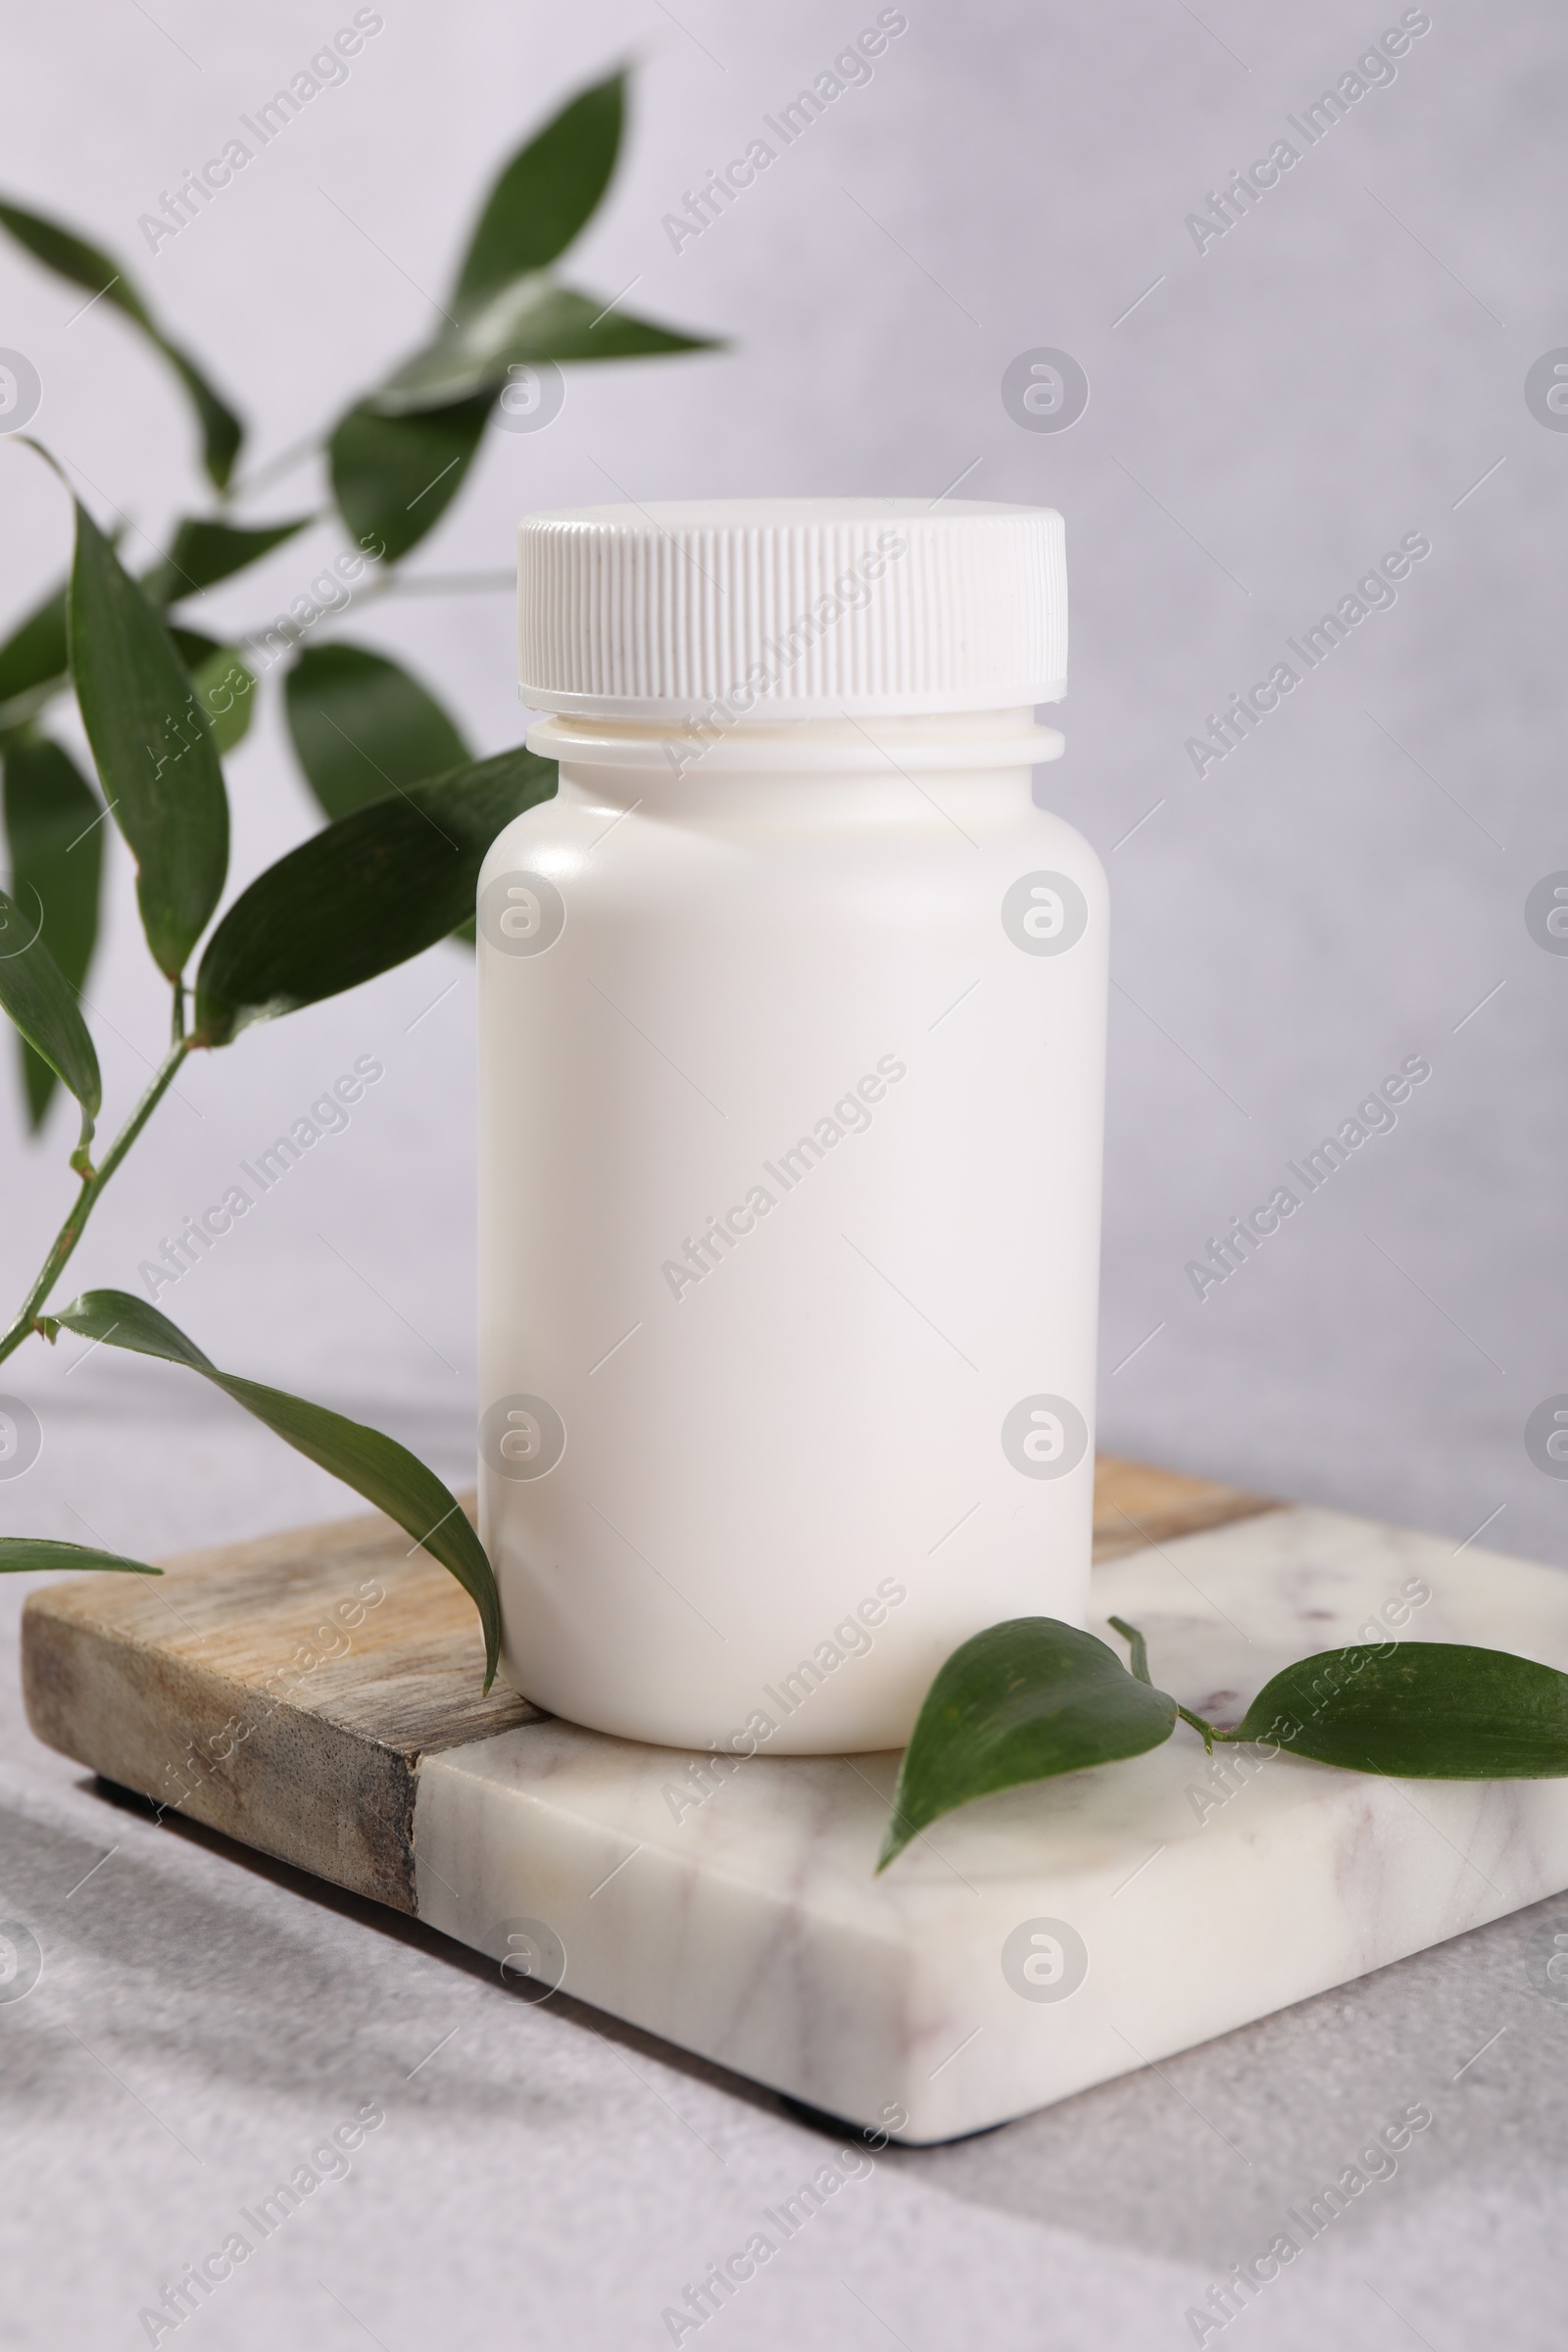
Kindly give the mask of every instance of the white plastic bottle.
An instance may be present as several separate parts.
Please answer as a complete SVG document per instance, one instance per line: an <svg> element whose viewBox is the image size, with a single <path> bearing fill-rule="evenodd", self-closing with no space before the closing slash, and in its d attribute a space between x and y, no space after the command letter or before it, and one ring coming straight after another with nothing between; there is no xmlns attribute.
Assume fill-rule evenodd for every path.
<svg viewBox="0 0 1568 2352"><path fill-rule="evenodd" d="M1062 750L1032 710L1065 692L1066 604L1062 521L1052 510L903 500L786 500L603 507L530 517L519 532L520 681L534 750L560 760L560 795L508 826L485 860L479 903L481 1531L499 1575L507 1677L547 1711L631 1739L743 1755L849 1751L903 1744L936 1668L970 1634L1017 1614L1083 1622L1090 1557L1107 924L1104 874L1086 841L1032 800L1030 769Z"/></svg>

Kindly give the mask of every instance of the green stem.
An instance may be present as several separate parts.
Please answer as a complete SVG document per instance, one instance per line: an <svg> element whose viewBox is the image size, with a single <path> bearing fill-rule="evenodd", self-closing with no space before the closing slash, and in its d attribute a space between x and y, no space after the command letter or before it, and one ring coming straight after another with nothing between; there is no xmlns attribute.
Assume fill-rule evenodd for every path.
<svg viewBox="0 0 1568 2352"><path fill-rule="evenodd" d="M414 596L482 593L515 593L515 570L496 569L467 572L406 574L389 565L387 593Z"/></svg>
<svg viewBox="0 0 1568 2352"><path fill-rule="evenodd" d="M1128 1642L1131 1652L1131 1674L1152 1689L1148 1660L1147 1641L1141 1632L1125 1620L1112 1615L1107 1622ZM1211 1752L1214 1741L1233 1739L1236 1735L1219 1730L1177 1701L1176 1713L1202 1736L1207 1752Z"/></svg>
<svg viewBox="0 0 1568 2352"><path fill-rule="evenodd" d="M314 634L342 614L384 596L431 596L470 593L512 592L515 586L515 573L499 570L466 573L412 575L402 573L398 563L382 564L376 576L355 592L350 606L326 609L308 627ZM242 649L258 645L268 633L268 625L233 631L233 642Z"/></svg>
<svg viewBox="0 0 1568 2352"><path fill-rule="evenodd" d="M0 733L8 734L19 733L31 726L47 708L65 691L68 681L63 672L59 677L46 681L24 691L0 707Z"/></svg>
<svg viewBox="0 0 1568 2352"><path fill-rule="evenodd" d="M320 434L313 432L288 447L273 458L257 466L250 475L233 482L218 494L216 503L220 514L284 477L316 453L321 446Z"/></svg>
<svg viewBox="0 0 1568 2352"><path fill-rule="evenodd" d="M172 1084L194 1042L187 1038L176 1041L96 1170L83 1177L80 1191L15 1320L0 1338L0 1361L6 1359L37 1327L37 1318L57 1279L75 1249L96 1202Z"/></svg>
<svg viewBox="0 0 1568 2352"><path fill-rule="evenodd" d="M314 637L328 623L347 612L393 592L397 584L396 564L385 566L363 587L355 590L348 605L320 610L314 621L304 624L290 624L298 631L293 640L297 645L309 633ZM231 641L242 655L255 654L277 624L273 622L231 632Z"/></svg>
<svg viewBox="0 0 1568 2352"><path fill-rule="evenodd" d="M1129 1643L1131 1651L1131 1673L1148 1686L1152 1687L1148 1662L1147 1642L1141 1632L1119 1617L1112 1615L1108 1620L1109 1625Z"/></svg>

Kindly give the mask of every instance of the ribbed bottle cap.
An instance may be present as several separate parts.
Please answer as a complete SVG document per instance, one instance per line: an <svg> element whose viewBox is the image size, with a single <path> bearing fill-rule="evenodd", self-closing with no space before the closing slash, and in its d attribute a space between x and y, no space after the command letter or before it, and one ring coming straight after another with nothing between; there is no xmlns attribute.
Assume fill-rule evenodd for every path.
<svg viewBox="0 0 1568 2352"><path fill-rule="evenodd" d="M1062 516L1052 509L998 504L889 499L777 499L609 505L534 514L518 528L519 695L534 710L604 718L681 718L724 702L734 714L760 719L1011 709L1059 700L1066 688L1066 582Z"/></svg>

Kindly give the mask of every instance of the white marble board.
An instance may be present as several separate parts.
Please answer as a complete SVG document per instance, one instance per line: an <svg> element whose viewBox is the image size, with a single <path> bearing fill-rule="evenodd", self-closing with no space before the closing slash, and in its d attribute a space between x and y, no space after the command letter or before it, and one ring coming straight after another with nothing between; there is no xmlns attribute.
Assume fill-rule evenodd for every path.
<svg viewBox="0 0 1568 2352"><path fill-rule="evenodd" d="M543 1720L425 1757L417 1769L413 1856L419 1916L499 1961L825 2112L918 2144L973 2132L1183 2049L1568 1887L1568 1781L1482 1784L1378 1781L1282 1755L1263 1762L1204 1748L1184 1724L1165 1746L1135 1760L986 1799L936 1824L879 1880L873 1874L898 1758L754 1759L731 1771ZM1389 1603L1407 1637L1507 1647L1568 1670L1568 1586L1555 1571L1321 1510L1288 1508L1131 1553L1096 1569L1096 1609L1128 1617L1148 1634L1154 1682L1214 1721L1234 1721L1269 1676L1294 1658L1349 1642Z"/></svg>

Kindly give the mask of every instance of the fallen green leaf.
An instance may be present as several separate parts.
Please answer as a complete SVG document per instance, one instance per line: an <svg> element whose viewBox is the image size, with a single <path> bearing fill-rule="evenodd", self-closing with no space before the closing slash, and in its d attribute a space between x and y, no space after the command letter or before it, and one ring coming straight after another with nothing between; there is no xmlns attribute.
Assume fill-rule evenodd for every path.
<svg viewBox="0 0 1568 2352"><path fill-rule="evenodd" d="M1236 1730L1217 1735L1222 1740L1277 1742L1291 1753L1360 1772L1400 1778L1477 1780L1568 1777L1568 1675L1512 1653L1465 1645L1401 1640L1394 1646L1356 1646L1321 1652L1288 1667L1265 1684Z"/></svg>
<svg viewBox="0 0 1568 2352"><path fill-rule="evenodd" d="M968 1640L945 1661L924 1700L902 1767L877 1871L884 1870L918 1832L943 1815L987 1793L1139 1754L1168 1740L1177 1716L1177 1701L1128 1673L1111 1649L1092 1635L1048 1617L1004 1621Z"/></svg>

